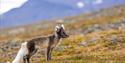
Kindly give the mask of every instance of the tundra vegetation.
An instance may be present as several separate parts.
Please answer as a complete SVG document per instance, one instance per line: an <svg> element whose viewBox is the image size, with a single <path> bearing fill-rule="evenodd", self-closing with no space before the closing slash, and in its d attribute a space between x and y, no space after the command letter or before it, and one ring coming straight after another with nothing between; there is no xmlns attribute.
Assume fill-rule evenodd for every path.
<svg viewBox="0 0 125 63"><path fill-rule="evenodd" d="M125 63L125 5L120 5L104 9L97 11L79 15L80 16L72 16L60 19L54 19L51 21L40 22L40 23L23 26L15 28L8 29L2 30L0 32L0 63L4 63L8 61L12 61L16 55L20 47L20 44L26 40L42 35L44 36L53 33L53 28L58 24L61 22L62 23L65 25L66 30L70 36L69 37L69 38L62 40L59 46L53 51L52 55L53 57L51 61L48 62L51 63ZM41 55L41 52L37 52L37 54L33 56L31 62L34 63L45 63L45 60L44 55Z"/></svg>

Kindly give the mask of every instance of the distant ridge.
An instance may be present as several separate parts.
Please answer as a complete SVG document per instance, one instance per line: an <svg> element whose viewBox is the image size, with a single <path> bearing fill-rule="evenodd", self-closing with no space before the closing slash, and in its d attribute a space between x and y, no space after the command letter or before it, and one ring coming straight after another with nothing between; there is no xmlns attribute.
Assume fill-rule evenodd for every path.
<svg viewBox="0 0 125 63"><path fill-rule="evenodd" d="M13 9L10 11L1 16L0 21L0 28L4 28L17 26L24 25L32 23L38 22L42 20L48 20L54 18L58 18L66 16L79 15L77 14L83 13L87 11L91 11L96 10L107 7L118 4L124 4L125 2L125 0L117 0L119 1L111 0L103 0L105 1L101 4L97 5L87 4L83 9L79 9L74 7L71 5L63 4L67 1L61 1L64 3L61 3L61 4L57 2L57 0L52 1L46 0L29 0L29 1L25 3L22 7ZM72 4L72 1L71 2Z"/></svg>

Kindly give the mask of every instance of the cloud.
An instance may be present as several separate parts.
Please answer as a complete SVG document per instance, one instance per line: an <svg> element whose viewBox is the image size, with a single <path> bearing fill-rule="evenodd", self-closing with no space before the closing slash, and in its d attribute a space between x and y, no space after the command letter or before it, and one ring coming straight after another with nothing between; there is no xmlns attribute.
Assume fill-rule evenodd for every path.
<svg viewBox="0 0 125 63"><path fill-rule="evenodd" d="M26 2L29 0L0 0L0 15L5 13L14 8L17 8L21 6Z"/></svg>
<svg viewBox="0 0 125 63"><path fill-rule="evenodd" d="M102 0L96 0L92 3L95 4L100 4L104 1Z"/></svg>
<svg viewBox="0 0 125 63"><path fill-rule="evenodd" d="M77 6L78 8L82 8L86 5L82 2L77 2Z"/></svg>

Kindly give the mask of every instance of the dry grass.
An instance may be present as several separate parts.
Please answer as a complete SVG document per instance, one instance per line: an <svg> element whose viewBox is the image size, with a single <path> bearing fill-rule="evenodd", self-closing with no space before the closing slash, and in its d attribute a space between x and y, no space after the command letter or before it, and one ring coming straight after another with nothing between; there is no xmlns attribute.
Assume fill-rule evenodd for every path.
<svg viewBox="0 0 125 63"><path fill-rule="evenodd" d="M52 56L53 54L52 60L48 63L125 63L125 42L125 29L113 29L100 31L94 32L89 33L84 35L82 30L83 30L92 26L96 24L100 24L100 25L104 24L115 23L120 22L123 18L124 20L125 14L125 8L121 8L122 10L122 12L116 12L116 14L112 15L105 15L97 16L93 18L91 18L93 15L94 14L91 14L87 16L92 16L89 18L83 18L86 16L82 15L74 17L66 18L64 23L68 32L70 35L70 37L66 39L65 38L53 53ZM3 44L4 42L8 42L12 40L20 41L24 41L28 39L32 38L36 36L43 35L47 35L52 33L53 31L54 26L58 24L54 21L51 23L52 22L47 22L43 24L48 24L51 26L45 26L41 23L37 25L27 26L29 27L24 27L25 31L18 34L9 34L9 32L8 30L0 35L0 43ZM7 51L3 52L0 51L0 63L4 63L8 61L12 61L14 56L10 56L13 54L16 54L17 50L18 52L19 47L13 49L11 49ZM32 59L32 62L35 63L45 63L45 59L44 56L38 57L34 56ZM108 13L106 12L101 12L101 11L98 13ZM60 48L62 49L60 50L56 50ZM7 44L1 46L1 47L6 45ZM85 44L80 44L83 43ZM124 7L123 5L122 7ZM28 30L30 31L27 31Z"/></svg>

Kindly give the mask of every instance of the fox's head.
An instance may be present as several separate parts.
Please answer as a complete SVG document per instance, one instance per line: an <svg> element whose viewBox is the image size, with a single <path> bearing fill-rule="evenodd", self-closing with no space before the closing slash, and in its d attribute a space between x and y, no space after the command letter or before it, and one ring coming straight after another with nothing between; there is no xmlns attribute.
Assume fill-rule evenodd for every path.
<svg viewBox="0 0 125 63"><path fill-rule="evenodd" d="M70 36L66 33L63 23L62 25L58 26L55 27L55 31L57 35L61 38L66 38Z"/></svg>

